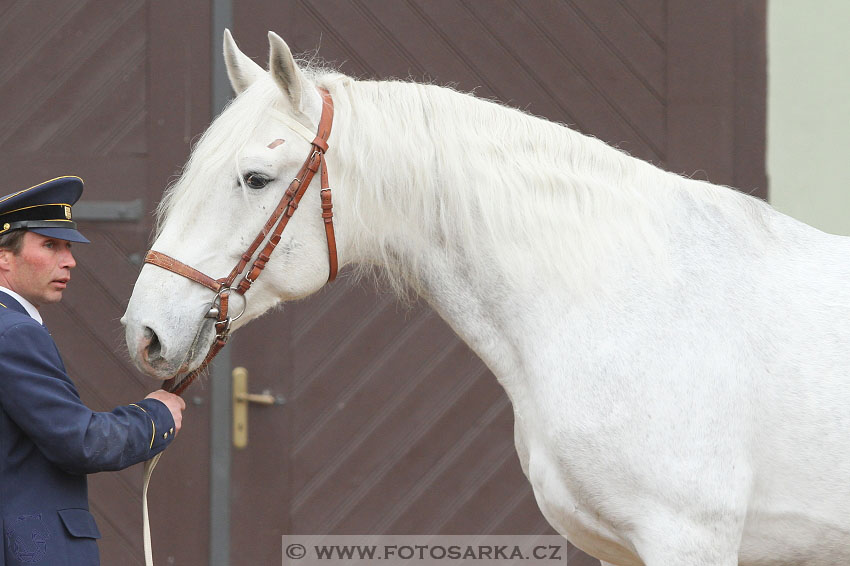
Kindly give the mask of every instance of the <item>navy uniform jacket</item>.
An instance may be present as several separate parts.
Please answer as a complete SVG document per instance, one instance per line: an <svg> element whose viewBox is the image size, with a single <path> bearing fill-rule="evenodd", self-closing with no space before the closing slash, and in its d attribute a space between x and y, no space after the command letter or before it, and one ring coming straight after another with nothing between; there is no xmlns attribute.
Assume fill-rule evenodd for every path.
<svg viewBox="0 0 850 566"><path fill-rule="evenodd" d="M164 449L172 441L174 424L169 409L158 400L148 399L104 413L91 411L81 401L76 388L68 376L58 351L46 328L28 315L23 307L6 293L0 292L0 369L0 521L3 537L3 550L0 554L0 566L36 565L49 566L86 566L99 564L96 539L101 537L89 509L86 474L108 470L118 470L148 459Z"/></svg>

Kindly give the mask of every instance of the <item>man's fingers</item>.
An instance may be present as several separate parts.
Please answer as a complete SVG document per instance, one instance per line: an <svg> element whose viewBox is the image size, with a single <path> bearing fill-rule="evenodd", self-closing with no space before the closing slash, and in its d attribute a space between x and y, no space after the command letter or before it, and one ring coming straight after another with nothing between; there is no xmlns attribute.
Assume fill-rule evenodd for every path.
<svg viewBox="0 0 850 566"><path fill-rule="evenodd" d="M182 427L182 412L186 407L186 403L180 396L172 394L160 389L149 394L146 398L154 398L164 403L171 413L175 426L175 433L179 431Z"/></svg>

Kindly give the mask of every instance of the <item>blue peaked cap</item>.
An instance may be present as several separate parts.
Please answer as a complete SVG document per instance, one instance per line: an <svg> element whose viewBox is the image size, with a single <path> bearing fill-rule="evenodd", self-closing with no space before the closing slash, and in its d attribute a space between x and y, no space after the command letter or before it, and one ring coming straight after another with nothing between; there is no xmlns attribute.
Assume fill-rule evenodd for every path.
<svg viewBox="0 0 850 566"><path fill-rule="evenodd" d="M75 242L90 243L77 229L77 225L72 218L72 206L80 197L83 190L83 180L75 176L62 176L0 198L0 235L15 230L28 230L48 237Z"/></svg>

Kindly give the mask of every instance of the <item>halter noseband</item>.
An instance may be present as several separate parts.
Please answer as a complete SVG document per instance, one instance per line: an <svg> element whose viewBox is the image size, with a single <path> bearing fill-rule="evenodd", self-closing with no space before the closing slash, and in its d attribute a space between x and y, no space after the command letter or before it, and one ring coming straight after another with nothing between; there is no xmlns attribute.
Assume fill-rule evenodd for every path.
<svg viewBox="0 0 850 566"><path fill-rule="evenodd" d="M265 224L237 264L226 278L215 279L167 255L152 249L147 252L144 261L187 278L212 290L216 295L206 318L215 318L216 337L208 353L199 367L177 382L177 375L165 382L163 388L172 393L181 394L207 366L226 343L229 337L231 323L243 314L244 310L233 318L228 316L230 292L235 292L243 297L265 267L283 232L315 174L321 169L321 206L329 253L329 282L336 278L338 262L333 224L332 199L328 181L327 167L324 158L333 120L333 100L325 89L319 89L322 99L322 111L317 134L311 143L311 152ZM268 236L268 240L236 287L232 285L246 268L259 247Z"/></svg>

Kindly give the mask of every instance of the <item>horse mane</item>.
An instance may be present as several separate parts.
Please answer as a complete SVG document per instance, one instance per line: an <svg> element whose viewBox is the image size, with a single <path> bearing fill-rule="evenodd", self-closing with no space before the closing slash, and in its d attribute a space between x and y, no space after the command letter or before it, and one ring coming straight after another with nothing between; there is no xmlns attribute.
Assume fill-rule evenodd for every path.
<svg viewBox="0 0 850 566"><path fill-rule="evenodd" d="M480 276L491 277L494 271L513 277L557 278L565 287L579 289L606 275L604 257L627 255L655 269L666 260L670 237L670 219L684 199L710 217L721 217L717 225L739 229L738 237L754 241L764 238L770 208L763 202L729 189L669 173L570 128L491 101L445 87L404 81L358 81L330 69L303 68L308 79L330 91L336 107L329 157L345 163L343 167L331 165L331 184L351 193L346 196L347 213L355 224L347 233L352 248L376 260L391 287L404 297L409 289L421 294L420 274L436 243L448 261L466 261L470 279ZM234 147L242 148L280 95L272 78L259 81L234 100L202 136L184 170L196 187L214 187L221 182L221 162L235 161ZM183 189L180 179L168 189L157 210L159 230L172 208L199 205L208 195ZM358 273L371 272L368 261Z"/></svg>
<svg viewBox="0 0 850 566"><path fill-rule="evenodd" d="M352 232L357 250L373 246L391 286L402 295L408 287L421 294L419 263L428 261L426 250L436 242L446 255L466 264L470 279L493 281L496 272L523 279L552 277L580 293L606 272L606 258L626 254L654 270L669 259L670 217L685 200L689 208L701 208L719 230L736 229L736 237L754 242L763 241L770 209L764 202L731 189L671 174L570 128L491 101L445 87L402 81L352 81L335 76L317 80L332 92L340 119L331 143L338 144L346 162L342 179L333 182L345 187L364 186L352 203L358 225Z"/></svg>

